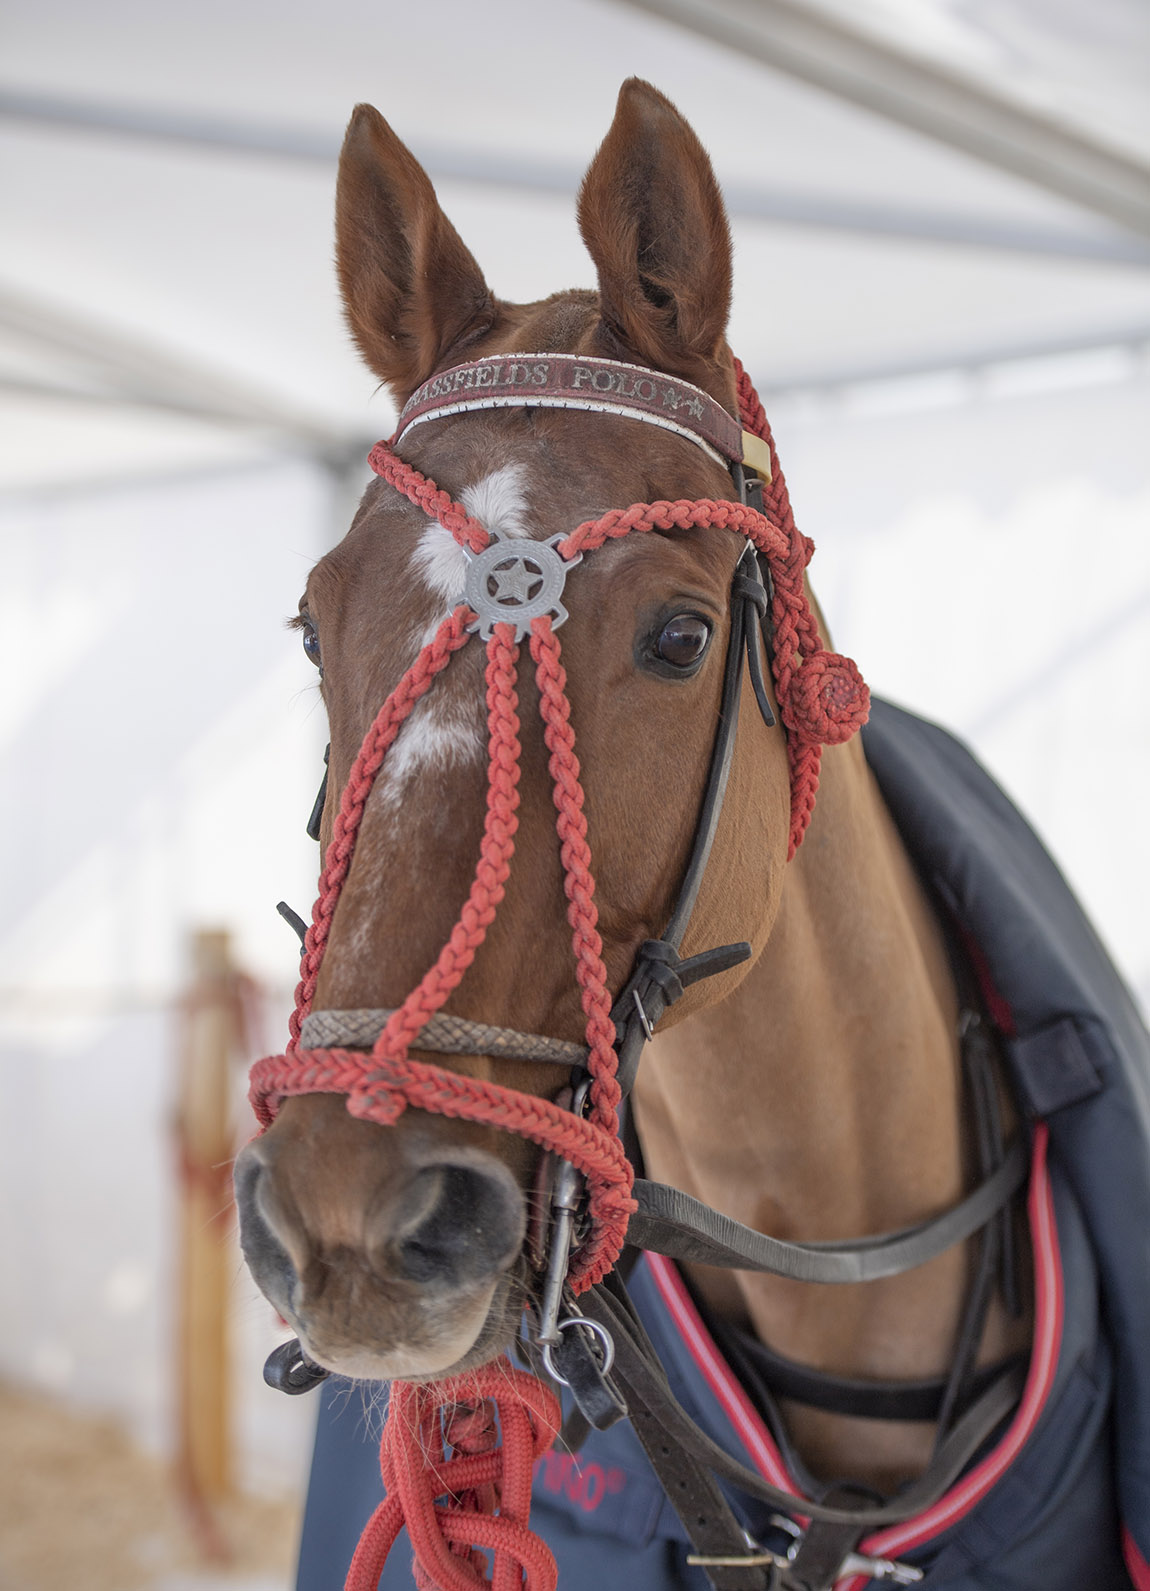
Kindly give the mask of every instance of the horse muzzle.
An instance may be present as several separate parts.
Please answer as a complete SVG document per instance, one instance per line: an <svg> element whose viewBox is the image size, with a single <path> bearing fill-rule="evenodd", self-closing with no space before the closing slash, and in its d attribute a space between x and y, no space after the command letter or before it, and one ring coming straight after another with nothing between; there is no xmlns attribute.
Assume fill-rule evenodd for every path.
<svg viewBox="0 0 1150 1591"><path fill-rule="evenodd" d="M522 1302L513 1275L523 1247L526 1219L524 1197L510 1172L492 1156L479 1149L462 1149L451 1159L398 1167L392 1157L380 1157L378 1178L361 1199L351 1220L338 1167L329 1167L327 1199L309 1167L307 1204L294 1196L292 1150L267 1136L248 1144L237 1159L235 1177L241 1248L257 1286L298 1333L306 1357L337 1374L368 1380L422 1380L474 1362L498 1352L514 1334Z"/></svg>

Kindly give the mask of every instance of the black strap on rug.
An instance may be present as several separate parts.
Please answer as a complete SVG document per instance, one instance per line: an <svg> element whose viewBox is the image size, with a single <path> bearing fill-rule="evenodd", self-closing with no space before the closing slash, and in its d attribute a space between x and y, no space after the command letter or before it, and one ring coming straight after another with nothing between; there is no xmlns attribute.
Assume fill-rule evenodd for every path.
<svg viewBox="0 0 1150 1591"><path fill-rule="evenodd" d="M780 1354L749 1333L703 1311L707 1326L723 1355L762 1413L767 1399L788 1399L835 1414L874 1420L936 1422L942 1416L951 1375L903 1381L849 1377L812 1369ZM966 1408L1009 1366L1025 1367L1029 1355L1024 1351L998 1363L978 1368L969 1375L964 1394L954 1413Z"/></svg>
<svg viewBox="0 0 1150 1591"><path fill-rule="evenodd" d="M625 1403L637 1434L680 1519L696 1560L718 1591L815 1591L816 1582L790 1579L793 1562L751 1544L716 1482L722 1481L791 1515L806 1516L814 1522L805 1534L829 1541L822 1524L841 1527L833 1533L834 1549L848 1541L838 1568L863 1534L904 1520L931 1506L950 1486L1016 1404L1026 1377L1022 1364L1009 1363L961 1415L939 1445L926 1471L894 1498L871 1506L855 1507L801 1497L774 1486L728 1454L700 1429L676 1400L652 1346L621 1281L612 1275L579 1299L584 1314L610 1331L617 1354L609 1379ZM805 1561L813 1574L813 1547Z"/></svg>

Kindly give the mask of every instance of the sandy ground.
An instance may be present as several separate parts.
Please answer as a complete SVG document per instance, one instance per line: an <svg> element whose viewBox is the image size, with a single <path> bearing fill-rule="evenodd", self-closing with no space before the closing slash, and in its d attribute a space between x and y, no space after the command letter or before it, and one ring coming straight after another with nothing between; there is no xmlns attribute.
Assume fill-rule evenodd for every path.
<svg viewBox="0 0 1150 1591"><path fill-rule="evenodd" d="M231 1555L227 1564L206 1564L180 1504L167 1466L137 1449L121 1428L111 1421L80 1416L42 1398L2 1384L0 1398L0 1591L290 1591L298 1534L298 1506L240 1497L219 1510L220 1533Z"/></svg>

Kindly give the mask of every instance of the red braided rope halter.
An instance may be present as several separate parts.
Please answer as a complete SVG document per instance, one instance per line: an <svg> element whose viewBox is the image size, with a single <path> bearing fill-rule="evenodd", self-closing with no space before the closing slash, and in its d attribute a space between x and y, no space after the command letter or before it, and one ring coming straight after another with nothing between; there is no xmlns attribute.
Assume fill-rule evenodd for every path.
<svg viewBox="0 0 1150 1591"><path fill-rule="evenodd" d="M380 709L360 748L342 795L307 936L286 1054L262 1059L252 1068L250 1098L262 1128L271 1123L283 1097L320 1092L346 1093L352 1115L389 1126L410 1106L515 1132L574 1164L586 1179L591 1229L571 1259L568 1281L576 1295L609 1273L622 1248L631 1211L632 1172L618 1137L615 1035L597 920L594 878L561 650L549 616L532 621L530 641L549 763L591 1077L590 1112L585 1120L545 1100L409 1058L408 1050L470 966L504 895L517 825L520 746L516 682L519 651L511 625L496 623L487 646L486 691L490 754L485 822L477 870L455 926L431 969L391 1016L371 1052L300 1048L299 1042L367 800L386 755L419 700L469 637L473 611L463 604L447 617ZM519 1591L554 1591L558 1571L549 1550L527 1528L532 1464L553 1442L560 1420L558 1399L537 1379L502 1362L475 1373L417 1386L394 1382L380 1458L387 1498L369 1522L349 1573L345 1591L374 1591L389 1550L405 1523L415 1552L417 1584L425 1591ZM773 673L788 744L791 791L790 860L805 834L817 794L821 746L847 741L867 718L869 695L853 661L824 649L803 583L814 545L797 530L769 428L752 383L736 360L741 424L769 443L774 478L765 490L764 512L723 499L636 504L581 524L557 545L566 561L633 532L695 527L729 528L746 536L767 559L772 579ZM474 553L490 545L488 531L445 493L380 442L369 455L372 468ZM479 1546L494 1551L494 1579L489 1581Z"/></svg>

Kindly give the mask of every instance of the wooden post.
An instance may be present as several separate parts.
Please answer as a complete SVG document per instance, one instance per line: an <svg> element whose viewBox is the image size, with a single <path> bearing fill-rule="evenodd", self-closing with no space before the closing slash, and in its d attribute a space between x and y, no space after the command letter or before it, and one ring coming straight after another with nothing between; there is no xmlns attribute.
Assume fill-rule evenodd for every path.
<svg viewBox="0 0 1150 1591"><path fill-rule="evenodd" d="M177 1474L192 1523L206 1557L224 1561L230 1556L211 1507L229 1495L232 1486L229 1294L235 1266L231 1169L235 1146L231 1110L233 1064L243 1058L242 979L235 966L227 930L197 930L191 937L192 981L183 1000L175 1131L180 1191L180 1240L177 1357Z"/></svg>

